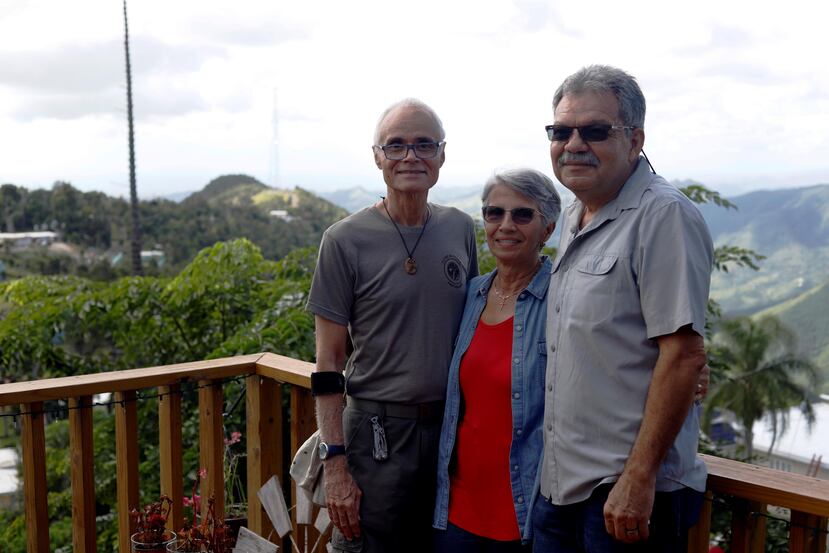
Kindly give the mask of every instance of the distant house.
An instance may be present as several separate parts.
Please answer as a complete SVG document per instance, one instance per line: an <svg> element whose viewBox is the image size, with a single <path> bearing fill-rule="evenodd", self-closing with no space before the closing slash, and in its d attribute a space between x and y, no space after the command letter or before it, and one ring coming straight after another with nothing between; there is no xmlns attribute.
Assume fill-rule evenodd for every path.
<svg viewBox="0 0 829 553"><path fill-rule="evenodd" d="M160 267L164 265L166 260L165 251L158 249L152 250L142 250L140 253L142 263L153 260L157 266ZM110 258L110 263L112 266L116 266L126 259L123 252L118 252Z"/></svg>
<svg viewBox="0 0 829 553"><path fill-rule="evenodd" d="M268 213L271 217L275 217L283 220L284 221L289 222L293 220L293 216L288 214L287 210L283 210L279 209L280 210L272 210Z"/></svg>
<svg viewBox="0 0 829 553"><path fill-rule="evenodd" d="M13 249L25 249L38 246L45 247L50 245L58 240L58 233L51 231L31 231L28 232L0 233L0 244L4 245L8 245Z"/></svg>
<svg viewBox="0 0 829 553"><path fill-rule="evenodd" d="M814 405L815 421L810 430L804 417L799 408L792 408L789 412L789 423L786 432L777 437L771 454L765 457L771 443L772 429L768 421L764 419L754 425L754 448L761 460L757 463L783 471L808 475L829 480L829 396L821 395L822 401Z"/></svg>

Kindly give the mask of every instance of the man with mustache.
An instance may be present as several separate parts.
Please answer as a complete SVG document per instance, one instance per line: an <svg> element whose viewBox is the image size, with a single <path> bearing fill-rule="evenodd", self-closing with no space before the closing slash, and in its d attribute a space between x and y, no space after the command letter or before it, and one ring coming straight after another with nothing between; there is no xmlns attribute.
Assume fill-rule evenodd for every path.
<svg viewBox="0 0 829 553"><path fill-rule="evenodd" d="M696 456L699 421L693 398L699 374L706 361L703 338L713 252L711 237L699 211L681 192L654 173L643 151L645 99L633 76L610 66L587 66L566 79L554 94L554 124L547 127L554 173L577 198L564 214L560 247L551 274L547 314L547 370L545 386L544 445L540 479L540 495L532 513L536 552L684 551L687 530L697 516L706 479L705 465Z"/></svg>

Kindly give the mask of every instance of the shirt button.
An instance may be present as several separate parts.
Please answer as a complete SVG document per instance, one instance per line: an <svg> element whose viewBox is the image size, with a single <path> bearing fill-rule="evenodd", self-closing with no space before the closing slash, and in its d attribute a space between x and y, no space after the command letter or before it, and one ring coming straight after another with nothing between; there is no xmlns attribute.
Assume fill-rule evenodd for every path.
<svg viewBox="0 0 829 553"><path fill-rule="evenodd" d="M520 470L519 469L519 464L518 466L517 464L513 466L513 470L516 471Z"/></svg>
<svg viewBox="0 0 829 553"><path fill-rule="evenodd" d="M552 392L553 388L552 384L549 384L548 387L548 391Z"/></svg>
<svg viewBox="0 0 829 553"><path fill-rule="evenodd" d="M557 313L560 312L560 305L556 305L555 310Z"/></svg>
<svg viewBox="0 0 829 553"><path fill-rule="evenodd" d="M518 297L519 299L523 299L527 296L526 295L525 293L521 293Z"/></svg>
<svg viewBox="0 0 829 553"><path fill-rule="evenodd" d="M516 435L520 436L522 435L522 431L523 430L519 429L517 430L516 431Z"/></svg>
<svg viewBox="0 0 829 553"><path fill-rule="evenodd" d="M517 357L513 358L513 360L514 364L518 364L520 361L521 360Z"/></svg>
<svg viewBox="0 0 829 553"><path fill-rule="evenodd" d="M519 496L518 501L519 504L523 504L524 501L523 496Z"/></svg>
<svg viewBox="0 0 829 553"><path fill-rule="evenodd" d="M556 351L556 347L557 346L553 345L551 347L551 352L555 352Z"/></svg>
<svg viewBox="0 0 829 553"><path fill-rule="evenodd" d="M515 398L513 399L520 399L520 393L516 393L518 392L514 393L513 397Z"/></svg>
<svg viewBox="0 0 829 553"><path fill-rule="evenodd" d="M515 327L515 331L520 332L522 330L522 326L520 325L516 325Z"/></svg>
<svg viewBox="0 0 829 553"><path fill-rule="evenodd" d="M550 431L552 431L552 424L548 424L547 426L547 430Z"/></svg>

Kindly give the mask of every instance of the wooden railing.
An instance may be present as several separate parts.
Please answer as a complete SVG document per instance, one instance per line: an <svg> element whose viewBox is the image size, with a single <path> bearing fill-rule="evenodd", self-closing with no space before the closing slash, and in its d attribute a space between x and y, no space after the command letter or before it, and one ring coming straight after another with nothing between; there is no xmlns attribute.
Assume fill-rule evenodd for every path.
<svg viewBox="0 0 829 553"><path fill-rule="evenodd" d="M215 496L218 513L224 510L222 401L222 381L242 375L246 377L246 411L248 528L267 537L272 529L255 493L274 473L284 482L283 463L315 429L314 406L309 390L312 364L269 353L192 363L0 385L0 407L17 405L20 409L26 527L28 552L50 552L45 453L44 401L69 400L73 537L73 552L96 551L95 501L92 429L92 396L110 391L115 395L117 483L117 505L120 551L129 551L129 536L134 528L127 512L138 503L138 442L136 393L146 388L158 388L159 443L161 492L173 498L173 509L167 525L178 529L183 522L182 421L180 386L186 381L199 383L199 466L207 468L207 478L202 481L201 497ZM688 553L705 553L709 547L712 504L711 497L728 496L732 508L731 545L732 553L754 553L762 551L765 537L765 513L769 505L791 509L789 542L790 552L825 553L829 508L829 482L716 457L703 456L709 470L708 494L699 523L690 533ZM290 386L290 451L283 451L281 386Z"/></svg>
<svg viewBox="0 0 829 553"><path fill-rule="evenodd" d="M708 455L702 455L709 472L707 497L698 524L689 535L688 553L707 553L709 546L713 498L727 496L732 507L730 552L735 553L760 553L764 551L767 515L769 507L790 509L789 526L789 552L794 553L825 553L827 549L827 521L829 517L829 481L781 471Z"/></svg>
<svg viewBox="0 0 829 553"><path fill-rule="evenodd" d="M223 394L222 381L246 375L246 416L248 528L264 536L271 534L271 526L255 492L275 473L283 483L287 476L283 471L285 456L293 453L316 428L313 401L309 393L312 364L268 353L167 366L15 383L0 385L0 407L18 405L20 410L24 499L28 552L50 552L47 496L44 401L68 400L71 467L73 552L96 552L94 461L92 433L92 399L94 394L114 393L116 425L117 509L120 551L130 551L129 537L135 528L128 511L139 504L138 447L154 444L139 444L138 435L136 393L147 388L158 388L159 443L161 492L174 500L167 527L177 529L183 524L182 418L180 388L183 381L198 382L200 467L207 468L207 476L201 483L201 497L215 496L217 516L224 513L224 474L223 470L224 432L222 422ZM282 385L290 385L290 452L283 451Z"/></svg>

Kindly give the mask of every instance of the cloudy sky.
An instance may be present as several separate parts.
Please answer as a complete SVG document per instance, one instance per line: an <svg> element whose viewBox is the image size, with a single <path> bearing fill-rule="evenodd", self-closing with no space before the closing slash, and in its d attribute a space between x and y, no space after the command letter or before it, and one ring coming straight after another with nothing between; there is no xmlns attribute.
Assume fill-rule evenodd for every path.
<svg viewBox="0 0 829 553"><path fill-rule="evenodd" d="M496 166L527 165L551 172L544 126L552 121L551 96L561 80L584 64L607 63L624 68L638 78L648 100L646 151L657 170L669 179L695 179L730 195L754 189L829 183L829 39L825 28L829 3L800 0L784 2L702 1L684 2L555 1L547 0L294 1L133 0L129 7L135 102L139 196L146 197L196 190L221 173L247 173L269 184L329 191L358 185L376 189L382 184L370 152L374 123L385 106L405 96L417 96L437 109L447 129L447 157L439 187L480 185ZM128 189L122 5L119 0L0 0L0 180L36 189L64 179L79 188L126 196ZM274 104L278 106L278 148L273 148Z"/></svg>

